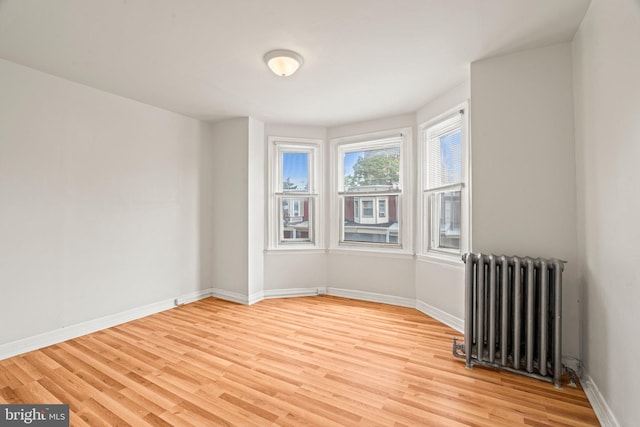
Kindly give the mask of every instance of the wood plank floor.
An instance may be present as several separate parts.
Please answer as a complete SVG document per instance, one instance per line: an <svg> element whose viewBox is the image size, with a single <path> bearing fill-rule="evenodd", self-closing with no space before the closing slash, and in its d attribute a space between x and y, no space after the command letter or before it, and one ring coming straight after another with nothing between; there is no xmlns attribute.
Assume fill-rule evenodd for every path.
<svg viewBox="0 0 640 427"><path fill-rule="evenodd" d="M451 356L451 338L461 334L413 309L326 296L265 300L250 307L210 298L22 355L0 361L0 403L70 403L71 426L270 426L431 426L591 426L599 424L582 390L565 386L559 390L547 383L513 374L482 368L465 369L464 362Z"/></svg>

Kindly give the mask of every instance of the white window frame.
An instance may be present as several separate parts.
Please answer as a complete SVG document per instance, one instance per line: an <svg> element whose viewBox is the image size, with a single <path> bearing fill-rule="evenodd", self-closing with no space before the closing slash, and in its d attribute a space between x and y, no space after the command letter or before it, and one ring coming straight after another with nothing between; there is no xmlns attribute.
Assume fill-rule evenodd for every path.
<svg viewBox="0 0 640 427"><path fill-rule="evenodd" d="M314 139L268 136L268 143L268 187L269 193L268 202L268 209L267 246L268 250L312 250L324 248L324 227L322 218L323 194L322 188L323 178L323 140ZM309 199L309 239L290 239L284 240L283 235L284 230L281 226L283 220L281 205L283 199L305 199ZM303 191L284 191L282 183L282 155L286 152L308 153L309 163L309 178L308 189ZM304 206L299 205L299 213L303 212Z"/></svg>
<svg viewBox="0 0 640 427"><path fill-rule="evenodd" d="M330 139L330 183L329 218L330 222L329 247L331 251L353 251L376 252L413 255L413 213L412 148L413 140L411 127ZM342 241L344 221L343 214L342 198L345 194L344 181L344 153L361 150L381 149L398 145L400 148L399 189L389 192L373 193L363 193L360 199L373 198L374 220L377 221L377 198L387 196L397 196L398 221L400 227L399 244ZM359 211L361 219L363 210L361 204ZM388 200L386 208L388 219Z"/></svg>
<svg viewBox="0 0 640 427"><path fill-rule="evenodd" d="M430 259L449 262L462 265L461 254L468 252L471 247L471 179L469 123L469 103L466 101L427 121L419 126L418 145L419 212L418 235L419 235L418 256ZM429 170L428 139L427 135L430 129L457 115L461 114L461 128L462 134L461 141L462 145L461 150L461 182L435 188L429 185L428 176ZM437 247L438 236L432 235L432 230L435 226L433 222L431 196L454 191L461 191L460 250Z"/></svg>

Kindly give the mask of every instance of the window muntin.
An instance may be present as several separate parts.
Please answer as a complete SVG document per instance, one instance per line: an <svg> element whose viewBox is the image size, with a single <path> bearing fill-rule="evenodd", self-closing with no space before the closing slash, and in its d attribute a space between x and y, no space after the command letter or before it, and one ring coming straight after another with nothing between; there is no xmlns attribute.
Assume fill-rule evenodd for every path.
<svg viewBox="0 0 640 427"><path fill-rule="evenodd" d="M337 205L339 216L337 245L351 245L402 248L403 242L403 219L401 215L401 205L407 201L403 197L403 173L405 169L403 163L403 154L406 150L406 135L398 135L393 137L368 141L362 141L350 143L334 144L335 158L338 162L337 174Z"/></svg>
<svg viewBox="0 0 640 427"><path fill-rule="evenodd" d="M320 141L300 140L289 138L279 138L269 137L271 174L270 187L271 196L269 200L270 208L269 247L273 249L290 247L295 244L297 249L303 247L318 248L321 225L317 222L320 206L320 182L318 175L321 165Z"/></svg>
<svg viewBox="0 0 640 427"><path fill-rule="evenodd" d="M466 223L468 217L467 160L466 117L464 113L467 104L463 105L422 127L421 144L422 151L423 201L424 235L423 252L456 255L468 249L468 227Z"/></svg>

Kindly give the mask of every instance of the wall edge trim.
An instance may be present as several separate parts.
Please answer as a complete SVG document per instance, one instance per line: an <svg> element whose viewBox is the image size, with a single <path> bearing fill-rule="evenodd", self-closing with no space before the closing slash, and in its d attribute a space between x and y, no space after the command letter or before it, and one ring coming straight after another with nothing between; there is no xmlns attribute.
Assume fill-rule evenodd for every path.
<svg viewBox="0 0 640 427"><path fill-rule="evenodd" d="M579 377L583 389L598 419L603 427L620 427L620 426L613 412L607 403L604 397L599 390L595 382L583 365Z"/></svg>
<svg viewBox="0 0 640 427"><path fill-rule="evenodd" d="M446 312L428 304L420 300L416 300L416 309L442 323L452 328L461 333L463 333L464 329L464 320L456 317Z"/></svg>
<svg viewBox="0 0 640 427"><path fill-rule="evenodd" d="M389 295L369 292L346 289L341 288L327 287L326 292L328 295L348 298L365 301L382 303L411 308L416 308L416 301L415 299Z"/></svg>
<svg viewBox="0 0 640 427"><path fill-rule="evenodd" d="M303 297L310 296L314 296L326 294L326 287L313 287L309 288L294 288L282 289L264 290L264 299L284 298Z"/></svg>
<svg viewBox="0 0 640 427"><path fill-rule="evenodd" d="M246 295L222 289L216 288L211 288L211 296L224 300L241 304L246 305L250 305L250 297ZM258 301L253 301L254 303Z"/></svg>

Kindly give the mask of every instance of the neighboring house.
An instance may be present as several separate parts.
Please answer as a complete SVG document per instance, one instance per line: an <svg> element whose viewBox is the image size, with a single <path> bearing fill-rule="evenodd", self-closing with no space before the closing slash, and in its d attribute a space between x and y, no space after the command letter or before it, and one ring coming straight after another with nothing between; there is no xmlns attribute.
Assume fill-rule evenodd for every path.
<svg viewBox="0 0 640 427"><path fill-rule="evenodd" d="M344 241L350 241L387 243L398 243L398 222L397 195L388 194L394 190L393 186L385 185L371 185L348 188L350 192L357 191L366 192L366 195L345 197L344 216ZM370 194L376 192L384 193L379 195Z"/></svg>
<svg viewBox="0 0 640 427"><path fill-rule="evenodd" d="M305 239L305 240L309 238L309 207L308 198L302 197L288 197L282 199L283 225L283 238L287 240Z"/></svg>

